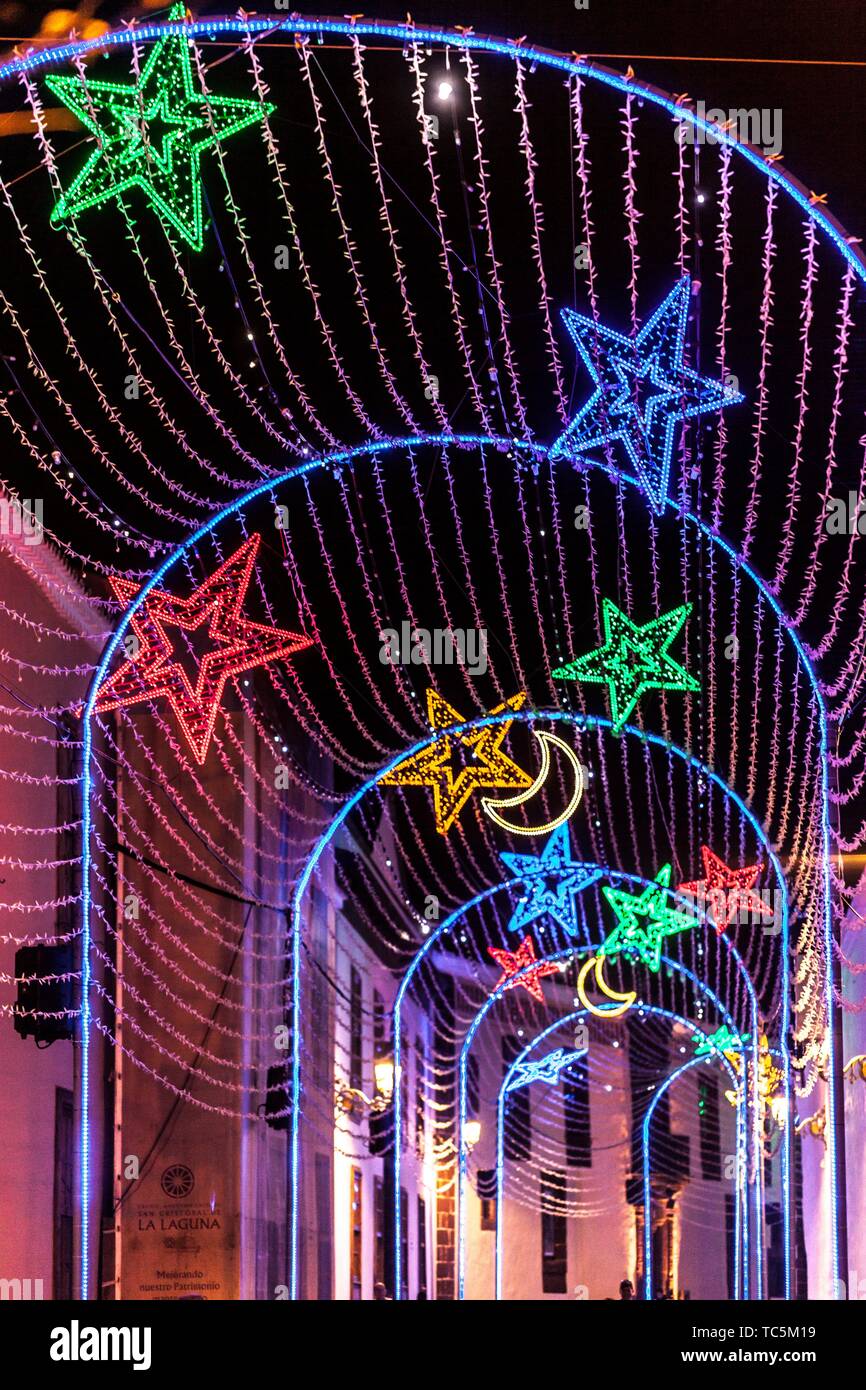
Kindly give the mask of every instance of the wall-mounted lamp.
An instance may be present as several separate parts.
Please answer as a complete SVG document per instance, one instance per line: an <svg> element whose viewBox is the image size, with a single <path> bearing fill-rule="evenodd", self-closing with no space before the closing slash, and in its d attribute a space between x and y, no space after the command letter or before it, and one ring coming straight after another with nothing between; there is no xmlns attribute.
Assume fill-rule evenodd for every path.
<svg viewBox="0 0 866 1390"><path fill-rule="evenodd" d="M820 1139L826 1149L827 1144L826 1129L826 1109L822 1106L814 1115L798 1122L795 1126L795 1133L800 1134L807 1133L816 1138Z"/></svg>
<svg viewBox="0 0 866 1390"><path fill-rule="evenodd" d="M376 1094L369 1098L361 1089L345 1085L338 1086L336 1094L336 1106L338 1110L355 1118L360 1118L365 1112L371 1114L381 1114L391 1105L394 1091L394 1063L390 1057L375 1060L374 1071Z"/></svg>
<svg viewBox="0 0 866 1390"><path fill-rule="evenodd" d="M377 1097L383 1099L386 1105L391 1102L394 1090L394 1074L395 1070L393 1059L389 1057L376 1059L374 1066L374 1074L376 1086Z"/></svg>
<svg viewBox="0 0 866 1390"><path fill-rule="evenodd" d="M474 1148L480 1140L481 1134L481 1125L479 1120L467 1120L463 1127L463 1138L465 1147L470 1150Z"/></svg>

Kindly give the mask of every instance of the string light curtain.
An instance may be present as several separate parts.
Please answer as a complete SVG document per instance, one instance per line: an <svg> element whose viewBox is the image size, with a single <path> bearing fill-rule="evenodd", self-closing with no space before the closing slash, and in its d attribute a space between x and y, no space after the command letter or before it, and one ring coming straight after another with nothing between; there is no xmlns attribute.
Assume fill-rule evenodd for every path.
<svg viewBox="0 0 866 1390"><path fill-rule="evenodd" d="M518 713L502 749L530 782L539 761L535 727L565 737L589 775L568 833L572 856L603 871L575 900L572 933L549 916L534 925L536 953L600 944L616 923L601 887L621 874L634 894L671 863L671 888L702 879L702 845L733 867L757 866L753 887L776 905L765 923L703 922L669 950L724 998L737 1027L750 1031L749 984L773 1047L787 1034L796 1097L808 1098L828 1060L823 853L826 752L833 856L863 844L866 742L857 716L866 685L862 644L863 534L850 501L862 492L863 271L855 245L771 159L745 158L726 141L679 139L688 101L669 111L639 85L456 34L282 18L184 23L178 7L169 22L6 64L3 109L30 113L33 136L15 141L2 168L4 378L0 408L7 496L39 495L45 538L67 565L56 591L84 590L99 629L110 631L139 587L161 576L127 637L153 641L159 619L192 614L171 660L192 658L216 577L254 550L237 626L269 636L256 670L228 666L192 744L157 668L149 700L97 706L91 766L89 1027L182 1101L224 1116L262 1117L263 1085L293 982L286 917L308 856L350 798L370 782L315 874L315 890L354 920L400 981L437 922L486 893L416 973L412 1000L450 1021L452 1053L496 979L489 948L517 950L508 925L524 890L502 857L528 852L519 828L552 821L571 793L569 764L554 756L546 786L515 814L513 835L494 824L474 790L446 828L436 819L432 784L376 775L430 735L428 688L465 724L511 706ZM712 411L691 413L671 444L667 497L653 497L615 434L550 456L594 388L562 309L599 328L587 360L601 364L607 329L631 343L679 283L688 368L719 387ZM605 644L608 604L638 628L682 610L671 657L689 678L646 685L619 734L606 685L552 676ZM82 752L82 689L96 667L45 670L29 643L3 655L5 738L54 740L67 717ZM27 888L56 859L44 827L7 824L1 930L8 941L55 940L50 923L62 903ZM442 1153L453 1147L453 1076L441 1038L420 1069ZM484 662L431 666L412 633L484 633ZM539 1001L517 988L502 1001L510 1026L541 1029ZM65 641L65 625L37 623L8 593L2 609L28 636ZM331 1100L309 1090L300 1101L303 1127L333 1135ZM777 906L784 899L794 957L790 1019ZM81 128L55 131L45 113L60 101ZM631 987L632 962L610 959L612 987ZM325 977L338 1027L349 1006L334 977ZM590 1184L569 1198L569 1210L597 1210ZM478 731L453 750L477 767ZM844 911L843 883L833 860L832 911ZM48 674L65 692L46 705L39 687ZM127 646L105 672L117 690ZM551 989L574 993L573 965ZM686 1015L700 1004L677 985ZM123 922L123 978L115 946Z"/></svg>

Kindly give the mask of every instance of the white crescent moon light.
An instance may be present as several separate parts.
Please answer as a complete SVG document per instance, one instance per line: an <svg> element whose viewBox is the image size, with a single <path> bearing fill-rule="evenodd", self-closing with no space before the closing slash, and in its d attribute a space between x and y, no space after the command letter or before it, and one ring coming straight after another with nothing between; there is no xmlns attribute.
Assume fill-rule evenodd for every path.
<svg viewBox="0 0 866 1390"><path fill-rule="evenodd" d="M542 763L536 779L528 789L514 796L502 799L482 798L482 805L487 815L498 825L514 834L537 835L553 831L570 818L580 801L584 790L583 769L572 748L555 734L533 730L534 736L542 748ZM540 826L516 826L503 818L498 811L512 809L527 803L544 787L550 768L550 744L555 744L565 755L575 771L575 789L565 809L555 818Z"/></svg>

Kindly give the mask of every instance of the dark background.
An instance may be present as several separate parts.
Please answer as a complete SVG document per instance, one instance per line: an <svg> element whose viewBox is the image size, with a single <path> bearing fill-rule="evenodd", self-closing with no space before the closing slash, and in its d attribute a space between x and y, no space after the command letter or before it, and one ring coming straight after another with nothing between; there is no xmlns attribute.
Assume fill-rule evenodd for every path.
<svg viewBox="0 0 866 1390"><path fill-rule="evenodd" d="M812 190L828 194L828 206L851 234L866 236L866 120L862 111L866 92L866 3L862 0L653 0L589 0L589 9L578 11L570 0L412 0L411 11L415 23L472 26L477 33L526 38L543 47L584 54L620 72L630 61L638 78L719 108L764 107L782 108L783 164ZM37 35L45 16L57 7L42 0L0 2L0 42ZM166 15L168 6L86 0L76 9L79 33L91 18L114 23L127 18L158 19ZM406 10L397 0L379 0L366 7L366 17L405 22ZM196 16L237 12L233 0L203 0L190 6ZM296 5L301 14L330 13L325 2L321 7ZM273 6L249 2L249 12L269 13Z"/></svg>

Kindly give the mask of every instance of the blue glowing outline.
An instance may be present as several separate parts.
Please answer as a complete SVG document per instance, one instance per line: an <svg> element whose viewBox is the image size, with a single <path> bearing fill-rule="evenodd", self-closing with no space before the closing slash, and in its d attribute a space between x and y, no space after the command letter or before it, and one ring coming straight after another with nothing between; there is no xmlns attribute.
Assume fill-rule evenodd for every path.
<svg viewBox="0 0 866 1390"><path fill-rule="evenodd" d="M401 1007L402 1003L417 966L439 937L473 907L502 890L525 881L520 875L487 888L450 914L425 941L408 967L396 995L393 1011L393 1033L395 1076L395 1097L394 1192L400 1192L402 1117L401 1091L399 1086L402 1033ZM760 823L734 790L716 773L684 750L656 735L625 725L620 733L630 734L674 754L719 786L723 793L731 798L753 829L773 866L782 897L782 947L785 963L788 958L789 917L787 885L779 860ZM487 716L447 730L451 734L514 719L524 722L538 720L565 721L584 728L597 727L613 729L613 721L600 717L548 710L544 711L512 711L495 716ZM758 1023L757 1000L749 974L739 954L728 937L723 933L717 940L725 945L735 960L751 1001L752 1036L757 1037ZM400 1299L401 1233L401 1213L395 1196L394 1234L395 1252L395 1298ZM435 741L441 732L406 753L401 753L367 785L368 790L399 761ZM649 887L651 882L639 876L604 867L604 875ZM791 1251L789 1222L784 1233L786 1290L790 1290ZM753 1044L753 1106L756 1114L761 1113L757 1085L757 1046ZM789 1172L783 1147L782 1186L786 1211L790 1194ZM760 1285L762 1278L763 1250L762 1239L756 1245L756 1276ZM761 1136L755 1127L754 1140L756 1170L760 1173ZM763 1221L761 1189L756 1188L756 1209ZM787 1069L785 1095L790 1105L790 1073ZM694 909L694 899L683 897L678 900ZM788 968L784 963L782 972L787 993ZM667 890L672 898L679 898L675 890ZM342 820L339 816L333 824L334 831ZM319 846L312 853L319 855Z"/></svg>
<svg viewBox="0 0 866 1390"><path fill-rule="evenodd" d="M90 1028L90 874L92 720L98 689L132 616L149 593L187 551L222 522L258 498L309 472L385 452L435 445L463 448L514 449L547 460L550 451L537 445L500 436L448 433L390 438L323 455L265 481L233 501L196 529L159 567L139 591L107 643L92 682L83 714L82 827L82 1007L80 1127L80 1192L81 1298L89 1298L89 1150L90 1146L88 1097ZM777 600L754 569L723 538L698 517L668 500L669 508L694 526L712 543L724 551L735 568L748 576L790 639L811 684L819 718L822 771L822 833L824 900L824 965L833 961L832 914L829 855L830 850L828 739L827 714L820 686L804 646ZM300 1069L299 1025L300 917L297 897L293 923L293 1066L291 1142L290 1297L297 1298L298 1180ZM831 1027L827 1095L831 1184L831 1248L835 1288L839 1288L835 1081L837 1063L835 1039ZM790 1096L790 1059L787 1042L790 1012L787 940L787 902L785 898L781 1040L785 1074L786 1096ZM326 842L373 782L362 785L315 847L301 881L304 888ZM618 482L629 482L642 491L639 480L626 472L598 463L591 463ZM785 1190L789 1190L791 1164L790 1127L786 1127L786 1141L782 1150ZM835 1006L831 969L825 969L825 1004L831 1020ZM707 773L732 795L761 836L763 832L737 795L707 769ZM790 1211L788 1201L783 1202L786 1250L790 1248ZM668 747L664 740L625 726L638 737ZM404 750L374 780L413 752ZM790 1297L790 1264L786 1263L786 1297ZM562 711L554 711L548 718L572 718ZM596 719L597 725L610 726L610 721ZM427 746L429 741L415 745L415 752Z"/></svg>
<svg viewBox="0 0 866 1390"><path fill-rule="evenodd" d="M570 336L589 373L595 389L550 448L550 458L583 458L589 451L619 439L624 446L653 512L662 515L667 501L676 427L686 420L742 402L746 396L694 371L683 363L691 277L685 274L659 305L635 337L629 337L569 308L560 311ZM571 442L585 418L594 416L606 396L597 356L591 355L576 325L595 336L597 342L612 343L622 348L622 354L610 364L621 383L620 394L609 403L608 414L613 417L623 412L624 397L631 408L631 420L637 417L646 433L654 426L654 414L672 401L683 397L682 382L708 398L666 413L660 460L648 452L647 460L639 458L628 423L599 429L576 446ZM680 380L660 375L659 350L640 359L641 376L646 375L663 394L652 397L642 418L632 397L623 362L627 350L633 365L646 340L651 338L662 318L676 316L676 346L671 367ZM657 476L653 477L647 464L656 464Z"/></svg>
<svg viewBox="0 0 866 1390"><path fill-rule="evenodd" d="M502 1300L502 1254L504 1211L504 1108L506 1095L515 1089L508 1084L513 1071L536 1046L553 1032L588 1014L588 1010L580 1008L562 1017L533 1038L514 1061L506 1074L499 1091L497 1101L496 1167L497 1181L495 1251L495 1301ZM738 1160L735 1188L734 1257L735 1283L735 1299L739 1299L741 1287L741 1246L744 1240L746 1251L748 1247L747 1231L742 1226L743 1211L741 1181L745 1173L745 1162L740 1162L740 1154L745 1159L744 1134L742 1107L738 1106L736 1115ZM639 1006L643 1012L669 1017L691 1026L691 1021L659 1006L643 1003ZM745 1077L739 1078L723 1052L718 1052L719 1058L726 1067L735 1086L742 1086ZM649 1158L645 1144L642 1149L645 1174L649 1174ZM717 1050L714 1048L701 1058L692 1060L710 1061ZM645 1186L644 1193L644 1210L647 1210ZM586 1055L589 1048L583 1048L580 1055ZM748 1286L746 1278L746 1298Z"/></svg>
<svg viewBox="0 0 866 1390"><path fill-rule="evenodd" d="M650 1164L651 1121L657 1104L673 1083L689 1070L710 1060L710 1055L691 1058L665 1079L653 1097L645 1114L642 1129L642 1157L644 1213L644 1299L652 1302L652 1254ZM742 1105L738 1105L736 1118L737 1140L737 1178L735 1186L737 1208L735 1218L735 1231L740 1222L740 1186L744 1175L740 1169ZM742 1078L738 1078L725 1054L714 1047L713 1051L728 1070L737 1088L745 1088L745 1070ZM737 1260L738 1248L735 1241L735 1300L740 1287L740 1272ZM748 1301L748 1257L743 1264L744 1285L743 1290L743 1299ZM746 1183L747 1208L748 1204L748 1183ZM759 1226L758 1247L761 1242Z"/></svg>
<svg viewBox="0 0 866 1390"><path fill-rule="evenodd" d="M219 18L180 23L150 24L47 48L0 64L0 81L87 54L157 40L170 33L198 39L225 33L247 36L286 29L294 35L369 35L405 43L437 44L473 52L488 52L591 80L659 107L681 125L689 125L740 156L768 180L782 189L827 236L858 278L866 284L866 262L836 220L814 203L794 177L727 130L671 100L666 94L641 81L531 45L443 29L360 20L348 22L291 15L285 18L249 16L242 19ZM793 639L812 684L819 714L822 779L822 866L824 885L824 920L825 1000L829 1034L827 1091L828 1149L831 1174L831 1251L835 1298L849 1271L839 1268L838 1211L838 1168L836 1146L836 1079L839 1062L833 1020L835 1005L832 976L833 938L830 871L829 774L829 744L826 707L811 664L794 630L785 621L780 606L748 564L698 519L684 512L682 518L692 520L731 555L735 564L751 577ZM89 726L95 692L105 671L102 662L96 673L84 714L82 791L85 803L82 819L83 855L80 1145L81 1297L89 1298L89 1123L90 941L89 842L91 819L89 810L91 737ZM787 1046L789 961L785 957L782 1029L786 1086L790 1091L790 1058ZM201 534L268 487L262 486L211 520ZM787 1126L782 1165L790 1172L790 1134ZM296 1245L296 1183L293 1177L293 1239ZM790 1209L784 1204L786 1244L790 1241ZM163 573L191 541L186 541L158 573ZM269 484L275 486L304 470L303 466ZM349 456L376 450L377 445L347 452ZM296 1137L293 1128L293 1170L297 1156ZM153 584L147 584L139 594L140 599Z"/></svg>
<svg viewBox="0 0 866 1390"><path fill-rule="evenodd" d="M572 849L569 820L564 822L548 836L538 855L513 850L499 851L499 857L507 869L527 887L527 895L515 907L505 929L506 933L525 930L541 918L548 917L570 936L577 935L575 899L600 878L602 870L596 865L571 859ZM588 870L588 876L569 887L564 883L557 895L557 907L546 905L530 916L528 912L539 895L532 897L528 885L537 878L557 875L563 878L574 878L578 869ZM548 867L548 853L561 848L568 856L567 865ZM515 861L534 860L538 867L518 874ZM566 893L570 898L570 916L558 904L560 899L564 900Z"/></svg>
<svg viewBox="0 0 866 1390"><path fill-rule="evenodd" d="M585 1048L568 1052L561 1047L535 1061L527 1061L524 1057L519 1066L539 1069L553 1057L558 1058L554 1075L545 1074L540 1070L518 1079L510 1080L506 1090L508 1094L539 1082L557 1088L562 1072L585 1054ZM508 1076L513 1077L513 1067Z"/></svg>
<svg viewBox="0 0 866 1390"><path fill-rule="evenodd" d="M559 1019L534 1037L513 1062L502 1082L497 1098L496 1167L496 1219L494 1253L494 1301L502 1301L502 1249L504 1166L504 1120L505 1096L510 1093L508 1083L515 1066L540 1042L559 1028L566 1026L575 1019L585 1017L589 1011L582 1007ZM581 1055L586 1056L589 1048L584 1048Z"/></svg>
<svg viewBox="0 0 866 1390"><path fill-rule="evenodd" d="M283 18L275 15L176 22L153 23L47 48L0 64L0 80L61 62L92 51L103 51L156 40L165 35L175 34L204 40L226 33L247 37L262 34L271 35L285 29L294 35L340 34L349 37L365 35L393 39L402 44L441 44L454 49L493 53L595 81L663 109L681 125L689 125L711 137L711 143L728 147L754 166L761 174L784 190L827 235L858 276L866 283L866 265L835 219L812 202L794 177L719 125L698 115L648 84L604 68L514 40L508 40L434 27L360 20L349 23L333 19L292 15Z"/></svg>
<svg viewBox="0 0 866 1390"><path fill-rule="evenodd" d="M463 1300L465 1291L465 1193L467 1149L463 1138L466 1118L467 1070L468 1057L476 1033L487 1014L516 980L535 969L530 963L492 991L476 1014L463 1042L459 1062L457 1223L458 1300ZM691 980L692 984L711 1001L719 1014L732 1024L733 1018L718 997L695 973L681 963L662 956L662 963ZM547 960L572 959L596 948L592 945L565 948L542 958ZM675 1014L669 1015L692 1027L692 1021ZM756 1131L760 1122L760 1111L756 1111L753 1127ZM634 1007L645 1010L652 1007L638 1000ZM501 1172L498 1168L497 1191L500 1196ZM502 1205L497 1203L497 1222ZM655 1011L662 1013L667 1012L659 1005ZM759 1224L757 1245L761 1244Z"/></svg>

